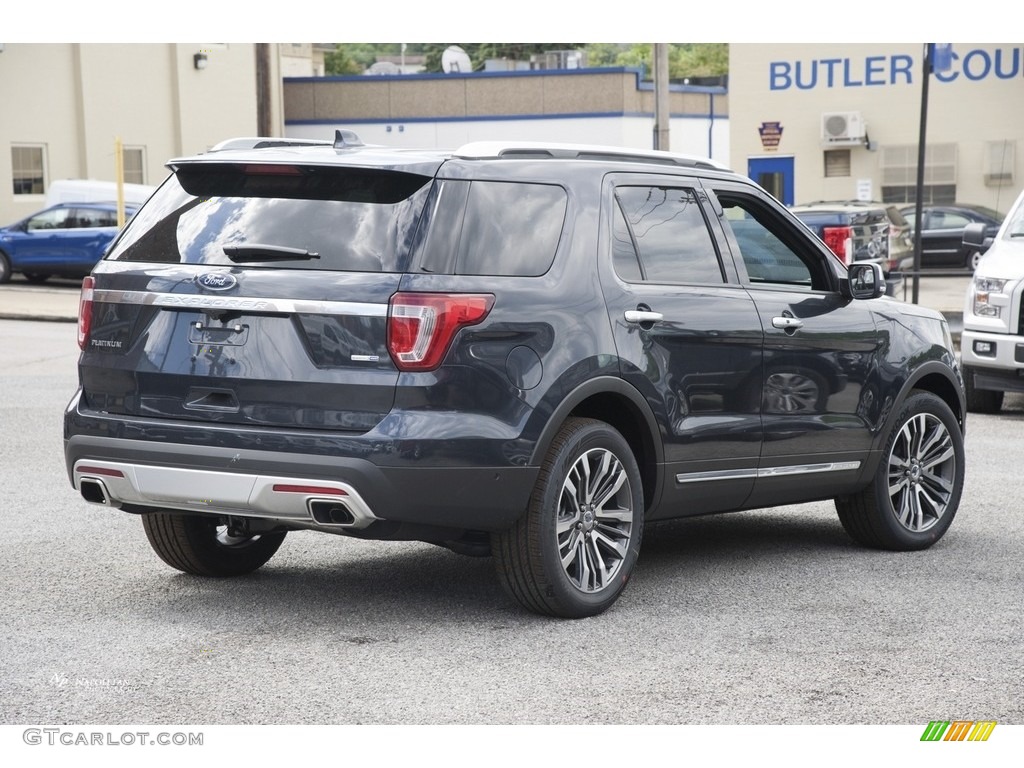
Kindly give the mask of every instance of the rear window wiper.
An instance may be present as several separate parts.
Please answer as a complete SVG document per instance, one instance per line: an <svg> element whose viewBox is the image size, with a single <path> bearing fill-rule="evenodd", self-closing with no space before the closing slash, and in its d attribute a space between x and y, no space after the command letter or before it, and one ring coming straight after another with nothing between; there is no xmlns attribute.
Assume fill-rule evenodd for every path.
<svg viewBox="0 0 1024 768"><path fill-rule="evenodd" d="M235 263L250 262L319 259L321 254L306 249L255 243L249 243L240 245L225 245L222 251Z"/></svg>

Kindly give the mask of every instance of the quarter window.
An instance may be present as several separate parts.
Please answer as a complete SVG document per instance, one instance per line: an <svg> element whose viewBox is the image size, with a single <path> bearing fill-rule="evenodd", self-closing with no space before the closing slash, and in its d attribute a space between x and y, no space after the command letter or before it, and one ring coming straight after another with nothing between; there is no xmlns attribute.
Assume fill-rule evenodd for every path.
<svg viewBox="0 0 1024 768"><path fill-rule="evenodd" d="M553 262L565 222L568 201L565 189L560 186L547 184L453 180L444 180L437 183L432 199L428 231L420 260L420 270L441 274L532 277L545 274Z"/></svg>
<svg viewBox="0 0 1024 768"><path fill-rule="evenodd" d="M648 186L619 187L616 191L617 209L613 223L613 260L616 271L622 279L631 282L639 280L656 283L723 283L724 278L717 252L696 195L692 189Z"/></svg>

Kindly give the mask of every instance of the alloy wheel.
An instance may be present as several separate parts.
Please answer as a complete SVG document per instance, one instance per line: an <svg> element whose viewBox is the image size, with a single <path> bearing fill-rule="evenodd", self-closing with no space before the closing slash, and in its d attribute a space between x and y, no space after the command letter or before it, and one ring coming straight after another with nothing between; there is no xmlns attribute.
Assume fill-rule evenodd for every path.
<svg viewBox="0 0 1024 768"><path fill-rule="evenodd" d="M894 442L888 458L889 476L889 494L896 517L902 526L913 532L923 532L934 526L944 515L953 496L956 467L956 457L952 437L942 421L931 413L918 413L906 422Z"/></svg>
<svg viewBox="0 0 1024 768"><path fill-rule="evenodd" d="M627 555L633 527L632 491L625 469L615 454L604 448L590 450L579 456L567 474L561 490L556 527L557 543L563 569L572 584L584 593L597 593L610 585L618 574Z"/></svg>

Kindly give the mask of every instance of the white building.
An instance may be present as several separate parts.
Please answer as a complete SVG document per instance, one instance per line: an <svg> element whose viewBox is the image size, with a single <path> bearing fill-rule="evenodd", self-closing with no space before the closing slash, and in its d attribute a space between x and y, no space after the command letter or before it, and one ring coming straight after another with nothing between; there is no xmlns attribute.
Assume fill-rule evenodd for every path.
<svg viewBox="0 0 1024 768"><path fill-rule="evenodd" d="M0 53L0 102L4 107L0 128L0 223L8 224L43 207L47 186L57 179L115 180L114 146L118 137L124 145L125 182L156 185L168 175L164 163L172 157L203 151L228 136L256 135L259 127L257 93L257 48L254 44L195 43L157 44L5 44ZM268 121L275 136L283 132L280 89L280 57L277 44L266 48Z"/></svg>
<svg viewBox="0 0 1024 768"><path fill-rule="evenodd" d="M816 200L867 199L903 202L914 201L922 94L924 45L920 44L887 44L822 43L818 44L731 44L730 49L730 164L763 184L784 202L799 204ZM1024 45L954 43L947 71L934 73L929 81L925 165L925 201L978 203L1005 212L1024 184Z"/></svg>
<svg viewBox="0 0 1024 768"><path fill-rule="evenodd" d="M363 77L285 78L284 87L286 136L294 138L332 138L337 127L355 131L364 142L406 147L456 148L466 142L492 140L585 143L646 149L653 147L654 87L634 68L583 68ZM728 162L730 129L729 112L731 99L723 86L671 85L669 100L671 150Z"/></svg>

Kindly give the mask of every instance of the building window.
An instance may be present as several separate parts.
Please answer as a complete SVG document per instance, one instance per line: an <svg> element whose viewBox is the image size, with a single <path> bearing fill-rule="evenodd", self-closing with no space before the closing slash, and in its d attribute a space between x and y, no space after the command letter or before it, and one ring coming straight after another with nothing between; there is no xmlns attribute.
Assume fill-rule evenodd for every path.
<svg viewBox="0 0 1024 768"><path fill-rule="evenodd" d="M13 186L13 194L18 195L42 195L45 191L44 145L14 145L11 149Z"/></svg>
<svg viewBox="0 0 1024 768"><path fill-rule="evenodd" d="M882 175L882 198L883 202L900 203L916 202L917 156L918 149L916 145L884 146L881 152L880 164ZM926 147L923 183L923 203L936 204L954 203L956 199L957 167L957 144L932 144Z"/></svg>
<svg viewBox="0 0 1024 768"><path fill-rule="evenodd" d="M833 149L824 151L824 161L825 177L849 177L851 174L851 153L849 149Z"/></svg>
<svg viewBox="0 0 1024 768"><path fill-rule="evenodd" d="M123 155L123 171L125 183L141 184L145 184L145 152L143 147L123 147L122 151Z"/></svg>
<svg viewBox="0 0 1024 768"><path fill-rule="evenodd" d="M984 180L986 185L993 186L1009 186L1014 184L1015 154L1016 142L1011 140L985 142L985 157Z"/></svg>

